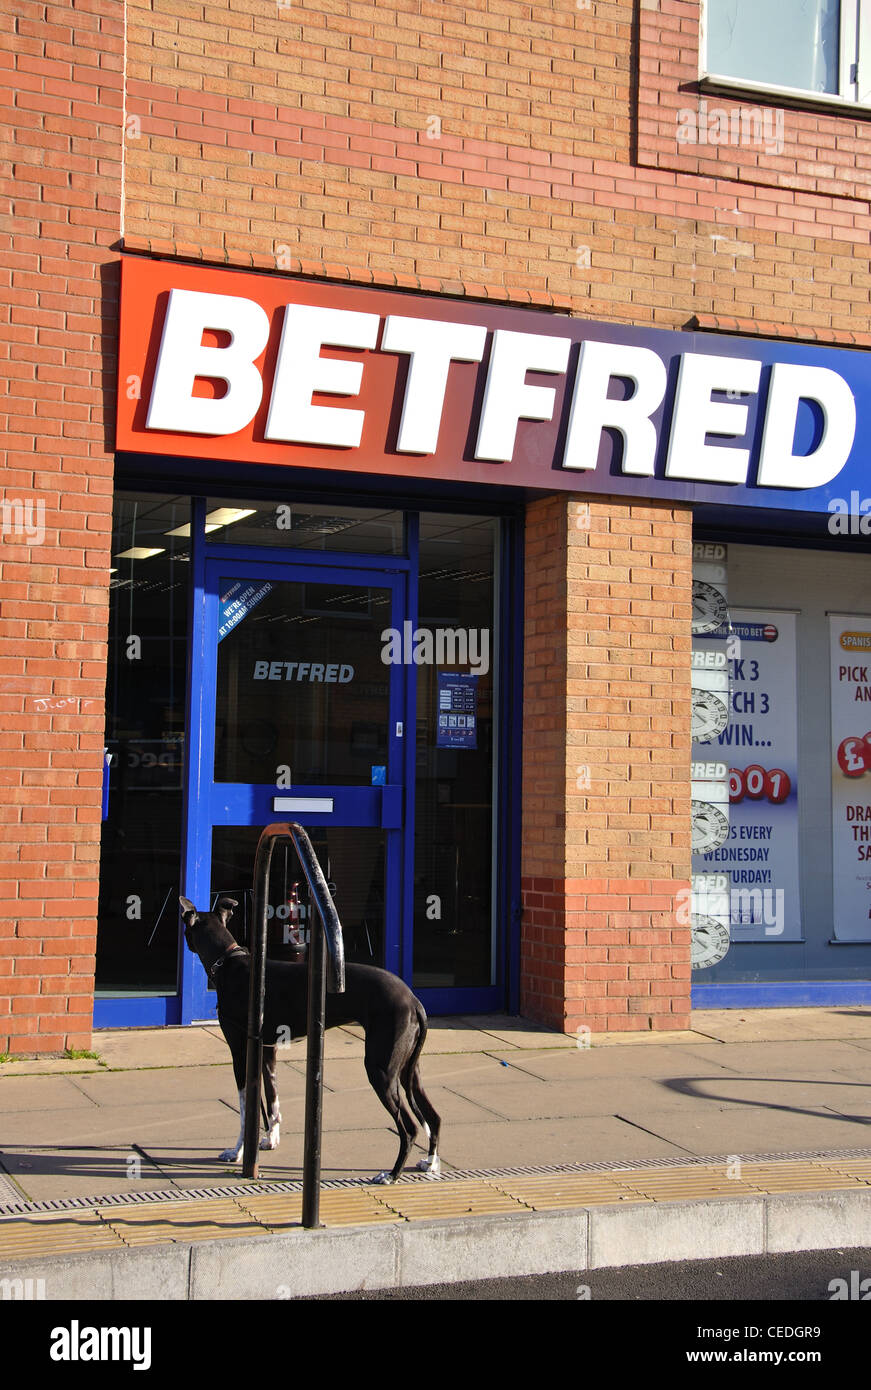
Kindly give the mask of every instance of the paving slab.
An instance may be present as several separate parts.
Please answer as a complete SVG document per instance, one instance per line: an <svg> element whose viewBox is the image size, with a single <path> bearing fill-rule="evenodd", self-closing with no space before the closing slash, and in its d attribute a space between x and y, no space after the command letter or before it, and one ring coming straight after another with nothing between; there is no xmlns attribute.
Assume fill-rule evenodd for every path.
<svg viewBox="0 0 871 1390"><path fill-rule="evenodd" d="M688 1150L660 1134L652 1134L620 1118L610 1115L584 1117L581 1122L571 1118L509 1120L497 1119L453 1126L440 1146L443 1163L461 1171L528 1165L578 1163L647 1159L684 1156Z"/></svg>
<svg viewBox="0 0 871 1390"><path fill-rule="evenodd" d="M86 1112L94 1109L94 1103L70 1076L43 1075L32 1079L22 1077L10 1078L3 1082L0 1088L0 1112L5 1116L16 1113L39 1114L45 1112L56 1114L68 1111Z"/></svg>
<svg viewBox="0 0 871 1390"><path fill-rule="evenodd" d="M0 1062L0 1083L14 1077L76 1074L103 1070L103 1061L87 1058L74 1059L63 1057L35 1057L25 1059Z"/></svg>
<svg viewBox="0 0 871 1390"><path fill-rule="evenodd" d="M190 1067L220 1061L223 1055L228 1055L227 1046L219 1029L195 1025L190 1027L103 1030L93 1033L94 1047L107 1067L129 1069L156 1067Z"/></svg>
<svg viewBox="0 0 871 1390"><path fill-rule="evenodd" d="M849 1040L804 1039L791 1041L781 1039L760 1044L735 1042L719 1044L715 1056L723 1068L746 1076L783 1075L800 1075L806 1071L816 1074L823 1070L834 1072L844 1069L864 1071L865 1052ZM867 1070L871 1082L871 1064Z"/></svg>
<svg viewBox="0 0 871 1390"><path fill-rule="evenodd" d="M449 1088L458 1096L506 1119L576 1117L581 1120L590 1116L621 1115L643 1125L647 1114L664 1110L688 1112L687 1094L680 1090L671 1090L660 1081L642 1077L621 1080L618 1088L610 1077L584 1080L562 1080L558 1083L522 1082L498 1090L463 1083ZM746 1105L747 1097L743 1094L720 1094L719 1089L711 1094L693 1091L691 1111L711 1109L723 1110L734 1104ZM816 1104L823 1106L827 1100L823 1096ZM730 1078L733 1087L739 1084Z"/></svg>
<svg viewBox="0 0 871 1390"><path fill-rule="evenodd" d="M718 1062L724 1053L721 1044L700 1045L696 1048L685 1045L661 1049L633 1050L630 1062L622 1049L575 1048L568 1052L540 1052L520 1055L502 1052L495 1054L495 1060L506 1064L507 1079L518 1073L553 1081L582 1079L638 1077L661 1078L697 1075L701 1069L726 1076L732 1073Z"/></svg>
<svg viewBox="0 0 871 1390"><path fill-rule="evenodd" d="M693 1010L692 1022L694 1030L728 1041L774 1041L781 1038L843 1038L855 1036L871 1041L871 1010L862 1007L854 1009L781 1008L765 1010Z"/></svg>
<svg viewBox="0 0 871 1390"><path fill-rule="evenodd" d="M76 1085L93 1104L110 1111L116 1106L127 1107L131 1099L131 1087L135 1086L136 1103L143 1106L188 1103L195 1106L206 1100L226 1100L236 1104L237 1096L232 1067L210 1064L197 1067L161 1068L132 1073L115 1071L76 1079ZM301 1082L295 1073L288 1073L286 1089L291 1090Z"/></svg>
<svg viewBox="0 0 871 1390"><path fill-rule="evenodd" d="M45 1146L30 1146L25 1150L17 1150L7 1146L0 1153L0 1160L27 1201L91 1197L136 1191L159 1190L167 1185L164 1177L144 1156L127 1147L78 1147L65 1145L61 1148Z"/></svg>
<svg viewBox="0 0 871 1390"><path fill-rule="evenodd" d="M750 1154L863 1147L871 1141L871 1119L850 1118L825 1109L802 1108L785 1105L775 1108L764 1105L756 1107L729 1106L728 1110L694 1110L687 1112L672 1110L649 1111L644 1115L644 1123L651 1133L689 1153L700 1155L741 1153Z"/></svg>
<svg viewBox="0 0 871 1390"><path fill-rule="evenodd" d="M576 1045L576 1038L538 1025L519 1017L507 1017L503 1015L487 1016L470 1016L449 1021L453 1025L449 1031L443 1027L445 1020L430 1020L427 1047L433 1034L445 1031L477 1033L481 1035L482 1050L492 1048L494 1041L520 1048L570 1048Z"/></svg>

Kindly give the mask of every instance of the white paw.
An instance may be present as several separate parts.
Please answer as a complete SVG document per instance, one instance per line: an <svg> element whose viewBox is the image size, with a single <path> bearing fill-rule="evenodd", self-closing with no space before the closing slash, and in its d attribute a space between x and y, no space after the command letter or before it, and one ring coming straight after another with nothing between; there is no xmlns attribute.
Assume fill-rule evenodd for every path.
<svg viewBox="0 0 871 1390"><path fill-rule="evenodd" d="M278 1130L273 1131L271 1130L261 1138L259 1145L260 1150L273 1150L278 1148L279 1144L279 1134Z"/></svg>
<svg viewBox="0 0 871 1390"><path fill-rule="evenodd" d="M371 1179L371 1183L375 1185L391 1185L394 1181L392 1174L389 1170L384 1170Z"/></svg>
<svg viewBox="0 0 871 1390"><path fill-rule="evenodd" d="M241 1153L241 1146L228 1148L219 1155L219 1161L227 1163L234 1163L238 1161Z"/></svg>
<svg viewBox="0 0 871 1390"><path fill-rule="evenodd" d="M436 1155L422 1159L416 1166L416 1170L423 1173L430 1179L437 1179L441 1177L441 1167L439 1155Z"/></svg>

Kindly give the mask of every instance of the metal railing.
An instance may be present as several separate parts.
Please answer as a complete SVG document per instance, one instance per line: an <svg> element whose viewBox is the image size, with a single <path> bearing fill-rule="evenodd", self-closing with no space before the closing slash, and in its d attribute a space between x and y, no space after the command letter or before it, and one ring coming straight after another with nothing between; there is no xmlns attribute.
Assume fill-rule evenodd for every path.
<svg viewBox="0 0 871 1390"><path fill-rule="evenodd" d="M306 879L323 929L311 921L308 959L307 1044L302 1218L304 1227L318 1227L319 1219L325 1006L327 984L326 957L329 953L329 993L345 992L345 966L342 927L320 865L306 831L298 823L277 823L265 827L258 842L254 870L254 905L251 932L251 958L247 1034L243 1177L257 1178L260 1128L260 1093L262 1068L269 874L275 844L292 842Z"/></svg>

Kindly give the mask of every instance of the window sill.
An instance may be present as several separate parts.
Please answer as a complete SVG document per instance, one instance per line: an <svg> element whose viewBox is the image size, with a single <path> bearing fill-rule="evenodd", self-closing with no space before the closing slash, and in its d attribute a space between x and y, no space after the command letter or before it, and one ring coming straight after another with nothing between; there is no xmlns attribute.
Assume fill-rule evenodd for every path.
<svg viewBox="0 0 871 1390"><path fill-rule="evenodd" d="M853 115L861 119L871 118L871 106L838 95L805 92L799 89L781 88L769 84L705 73L699 75L698 87L701 94L722 94L760 100L771 105L820 111L840 116Z"/></svg>

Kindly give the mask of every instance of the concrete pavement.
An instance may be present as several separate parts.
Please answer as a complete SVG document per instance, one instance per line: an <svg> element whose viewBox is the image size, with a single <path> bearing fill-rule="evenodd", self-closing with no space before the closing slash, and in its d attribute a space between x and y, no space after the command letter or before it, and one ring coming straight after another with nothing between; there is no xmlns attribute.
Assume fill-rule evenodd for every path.
<svg viewBox="0 0 871 1390"><path fill-rule="evenodd" d="M425 1087L443 1118L442 1183L410 1176L392 1189L372 1189L364 1181L395 1157L395 1132L364 1077L360 1029L336 1029L326 1036L322 1231L303 1233L298 1224L304 1097L304 1042L290 1046L278 1065L283 1121L281 1148L261 1155L259 1192L216 1157L237 1133L236 1097L228 1051L216 1024L196 1028L102 1032L93 1037L98 1060L17 1061L0 1064L0 1277L41 1269L59 1297L118 1297L130 1277L140 1289L146 1268L166 1297L221 1297L230 1261L237 1297L283 1297L478 1275L529 1272L791 1249L871 1242L871 1011L859 1008L696 1012L689 1032L566 1037L506 1016L432 1021L422 1066Z"/></svg>

